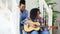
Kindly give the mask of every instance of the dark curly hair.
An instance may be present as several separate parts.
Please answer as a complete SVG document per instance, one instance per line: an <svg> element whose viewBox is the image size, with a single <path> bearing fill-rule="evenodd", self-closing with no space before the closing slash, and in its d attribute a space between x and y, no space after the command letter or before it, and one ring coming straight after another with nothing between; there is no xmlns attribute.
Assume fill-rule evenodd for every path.
<svg viewBox="0 0 60 34"><path fill-rule="evenodd" d="M33 21L36 17L37 15L37 12L41 13L40 12L38 8L33 8L34 9L31 9L30 13L30 17Z"/></svg>

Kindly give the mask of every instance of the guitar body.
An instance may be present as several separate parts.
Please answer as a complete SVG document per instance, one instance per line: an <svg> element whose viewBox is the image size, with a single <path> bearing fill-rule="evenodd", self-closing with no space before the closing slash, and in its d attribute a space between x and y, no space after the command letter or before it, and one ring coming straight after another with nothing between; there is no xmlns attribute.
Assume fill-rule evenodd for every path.
<svg viewBox="0 0 60 34"><path fill-rule="evenodd" d="M30 26L31 27L26 27L28 26L24 25L24 29L26 32L30 32L34 30L38 30L36 31L40 30L40 27L34 28Z"/></svg>
<svg viewBox="0 0 60 34"><path fill-rule="evenodd" d="M40 27L35 27L35 28L31 26L27 27L29 26L24 25L24 29L26 32L30 32L34 30L38 31L39 29L40 31ZM38 26L40 26L40 23L38 22L33 22L30 20L26 21L30 24L34 24Z"/></svg>

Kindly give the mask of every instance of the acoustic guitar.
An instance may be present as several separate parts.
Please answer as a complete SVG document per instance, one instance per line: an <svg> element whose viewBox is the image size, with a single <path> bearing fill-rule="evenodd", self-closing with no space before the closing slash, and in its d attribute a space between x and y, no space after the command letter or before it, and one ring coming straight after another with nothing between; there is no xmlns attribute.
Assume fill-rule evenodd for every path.
<svg viewBox="0 0 60 34"><path fill-rule="evenodd" d="M27 24L28 22L29 26L24 25L24 29L26 32L30 32L34 30L38 30L36 31L40 30L40 23L38 22L34 22L30 20L27 20ZM33 24L37 27L33 27L29 24Z"/></svg>
<svg viewBox="0 0 60 34"><path fill-rule="evenodd" d="M29 26L28 26L24 24L24 29L26 32L30 32L34 30L38 31L42 28L40 27L47 27L45 26L40 26L40 23L38 22L34 22L30 20L25 21L27 22ZM57 26L47 26L48 28L57 29ZM33 25L37 27L32 27L31 24L35 24Z"/></svg>

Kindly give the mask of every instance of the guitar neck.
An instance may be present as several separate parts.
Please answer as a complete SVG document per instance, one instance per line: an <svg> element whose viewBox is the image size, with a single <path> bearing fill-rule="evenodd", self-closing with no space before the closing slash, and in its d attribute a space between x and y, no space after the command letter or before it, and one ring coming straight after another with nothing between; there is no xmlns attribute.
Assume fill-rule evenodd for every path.
<svg viewBox="0 0 60 34"><path fill-rule="evenodd" d="M42 28L48 28L57 29L59 27L57 26L39 26Z"/></svg>

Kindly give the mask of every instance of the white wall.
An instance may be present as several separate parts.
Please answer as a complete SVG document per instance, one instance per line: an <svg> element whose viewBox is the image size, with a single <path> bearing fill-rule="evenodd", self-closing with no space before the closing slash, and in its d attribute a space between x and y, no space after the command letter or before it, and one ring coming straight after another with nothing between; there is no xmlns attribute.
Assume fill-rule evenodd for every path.
<svg viewBox="0 0 60 34"><path fill-rule="evenodd" d="M17 0L0 0L0 34L19 34L19 12L18 7L16 1ZM12 4L12 2L13 2L13 3Z"/></svg>
<svg viewBox="0 0 60 34"><path fill-rule="evenodd" d="M30 10L33 8L37 8L38 7L37 3L38 5L37 1L39 0L26 0L26 8L30 14Z"/></svg>

